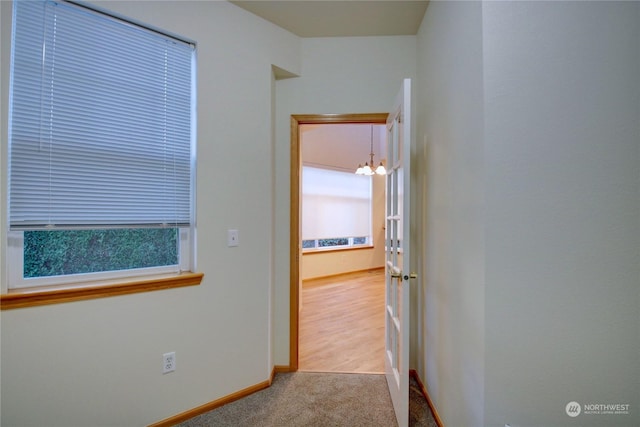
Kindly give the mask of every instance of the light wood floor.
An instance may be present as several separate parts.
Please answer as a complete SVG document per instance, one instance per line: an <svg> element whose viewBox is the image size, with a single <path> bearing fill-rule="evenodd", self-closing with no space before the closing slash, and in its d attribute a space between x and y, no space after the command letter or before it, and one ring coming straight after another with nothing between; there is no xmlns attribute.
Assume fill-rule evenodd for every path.
<svg viewBox="0 0 640 427"><path fill-rule="evenodd" d="M301 310L299 320L299 370L319 372L339 372L384 373L384 268L367 272L352 273L328 278L303 281L301 296Z"/></svg>

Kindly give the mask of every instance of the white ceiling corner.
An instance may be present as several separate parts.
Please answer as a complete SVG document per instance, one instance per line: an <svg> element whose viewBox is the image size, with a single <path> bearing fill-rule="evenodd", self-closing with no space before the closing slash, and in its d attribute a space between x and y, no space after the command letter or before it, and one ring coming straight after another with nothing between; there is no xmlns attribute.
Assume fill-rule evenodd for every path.
<svg viewBox="0 0 640 427"><path fill-rule="evenodd" d="M428 4L428 0L350 0L336 1L332 0L288 1L255 0L251 1L239 0L232 3L289 31L301 37L344 37L416 35Z"/></svg>

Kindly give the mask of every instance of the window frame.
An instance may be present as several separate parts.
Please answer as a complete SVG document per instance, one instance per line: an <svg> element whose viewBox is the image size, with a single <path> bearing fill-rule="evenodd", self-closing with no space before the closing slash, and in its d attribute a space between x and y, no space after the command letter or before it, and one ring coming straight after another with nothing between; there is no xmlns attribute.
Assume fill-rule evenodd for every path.
<svg viewBox="0 0 640 427"><path fill-rule="evenodd" d="M121 270L111 270L98 272L24 278L24 231L7 231L7 267L10 289L22 289L34 287L49 286L65 284L77 284L85 282L96 282L117 279L129 279L144 276L167 274L173 274L192 270L190 264L191 256L191 228L178 228L178 264L171 265Z"/></svg>
<svg viewBox="0 0 640 427"><path fill-rule="evenodd" d="M195 245L196 151L196 59L197 55L194 49L191 68L191 110L190 114L192 163L191 168L191 225L187 227L178 227L178 252L179 262L175 265L111 271L33 278L24 278L24 231L11 229L4 223L3 244L6 250L2 261L6 267L4 276L7 285L0 297L0 309L5 309L70 301L141 292L201 284L203 273L195 273ZM196 45L194 41L182 37L92 5L69 1L69 3L146 30L155 32ZM15 25L15 3L10 4L11 26ZM9 215L7 201L9 196L8 190L2 203L5 214ZM9 184L8 173L5 173L7 191ZM11 127L7 120L7 133ZM4 168L7 172L10 165ZM101 227L88 227L96 229Z"/></svg>
<svg viewBox="0 0 640 427"><path fill-rule="evenodd" d="M330 240L328 239L306 239L302 240L302 254L317 253L324 253L334 251L355 250L360 249L373 248L374 246L372 236L358 236L356 237L337 237L334 239L347 239L348 243L344 245L323 246L319 246L318 240ZM303 243L307 241L314 241L314 247L308 248L310 247L305 248ZM365 243L360 244L353 241L358 238L364 238L366 239Z"/></svg>

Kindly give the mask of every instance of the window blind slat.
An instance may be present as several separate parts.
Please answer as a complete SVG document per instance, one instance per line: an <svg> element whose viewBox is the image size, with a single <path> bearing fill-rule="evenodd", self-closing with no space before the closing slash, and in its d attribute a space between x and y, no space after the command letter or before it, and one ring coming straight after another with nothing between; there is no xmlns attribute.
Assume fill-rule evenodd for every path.
<svg viewBox="0 0 640 427"><path fill-rule="evenodd" d="M193 159L191 118L193 93L192 68L194 48L189 44L89 10L62 2L17 1L12 64L9 215L11 229L52 227L171 224L190 225L193 216L192 203Z"/></svg>

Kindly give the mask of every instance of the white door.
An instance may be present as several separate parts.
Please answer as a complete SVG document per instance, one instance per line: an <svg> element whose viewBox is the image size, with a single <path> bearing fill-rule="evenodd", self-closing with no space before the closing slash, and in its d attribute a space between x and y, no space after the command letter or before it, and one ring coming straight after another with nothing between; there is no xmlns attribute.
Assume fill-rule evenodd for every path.
<svg viewBox="0 0 640 427"><path fill-rule="evenodd" d="M404 427L408 425L409 406L408 402L409 388L408 378L409 368L409 294L410 280L413 276L410 272L410 228L409 224L410 204L410 162L411 142L410 103L411 79L405 79L392 111L387 118L387 165L386 218L386 292L385 315L385 374L399 427Z"/></svg>

